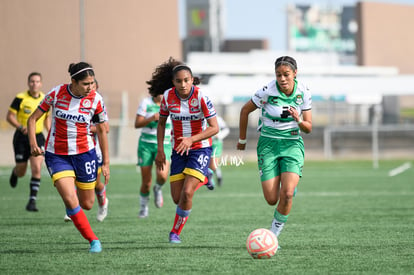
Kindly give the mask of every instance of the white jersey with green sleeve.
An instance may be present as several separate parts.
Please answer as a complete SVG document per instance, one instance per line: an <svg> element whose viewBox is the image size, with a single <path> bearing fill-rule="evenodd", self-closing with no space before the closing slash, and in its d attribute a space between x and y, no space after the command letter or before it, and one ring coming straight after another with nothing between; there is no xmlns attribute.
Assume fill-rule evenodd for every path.
<svg viewBox="0 0 414 275"><path fill-rule="evenodd" d="M261 111L258 128L262 136L271 138L288 139L296 139L300 137L300 130L298 124L288 112L288 108L291 107L296 108L300 116L303 111L310 110L312 107L312 100L310 91L306 86L295 79L295 83L293 93L288 96L279 90L277 83L275 80L271 82L255 93L251 100Z"/></svg>
<svg viewBox="0 0 414 275"><path fill-rule="evenodd" d="M150 117L159 112L160 106L154 102L152 97L147 97L141 102L137 110L136 114L142 116L146 118ZM157 143L157 131L158 121L152 121L146 126L141 128L141 133L140 140L150 143ZM165 131L165 135L164 144L171 144L171 133L172 125L169 116L166 123Z"/></svg>

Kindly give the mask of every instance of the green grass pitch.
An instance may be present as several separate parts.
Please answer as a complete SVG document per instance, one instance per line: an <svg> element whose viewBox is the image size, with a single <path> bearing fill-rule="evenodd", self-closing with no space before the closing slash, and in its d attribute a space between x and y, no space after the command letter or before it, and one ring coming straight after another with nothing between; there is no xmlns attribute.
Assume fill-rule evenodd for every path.
<svg viewBox="0 0 414 275"><path fill-rule="evenodd" d="M170 197L168 185L164 187L164 207L160 209L155 208L152 197L150 203L150 216L146 219L137 219L139 204L138 200L140 176L136 171L135 165L111 165L111 179L106 191L110 200L108 217L101 223L96 221L96 203L92 210L86 212L93 229L102 242L103 253L92 255L88 253L89 246L71 223L64 223L64 206L48 175L44 175L38 198L39 213L29 213L25 209L29 194L28 175L21 179L15 189L10 188L8 181L11 167L0 167L0 274L414 274L414 167L392 177L388 175L389 171L403 164L404 160L380 161L379 169L373 169L370 161L307 161L289 219L279 239L282 249L270 260L253 260L248 254L245 247L246 238L252 230L263 227L268 228L272 219L274 207L268 206L263 197L255 163L245 163L239 166L223 166L223 186L210 191L203 187L196 192L192 212L182 234L182 244L174 245L168 243L168 234L171 229L175 213L175 206Z"/></svg>

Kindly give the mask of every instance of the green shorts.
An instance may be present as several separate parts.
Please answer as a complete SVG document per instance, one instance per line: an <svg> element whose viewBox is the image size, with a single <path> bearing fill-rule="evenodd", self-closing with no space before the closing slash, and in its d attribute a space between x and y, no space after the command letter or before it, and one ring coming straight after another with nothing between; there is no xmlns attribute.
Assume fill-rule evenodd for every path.
<svg viewBox="0 0 414 275"><path fill-rule="evenodd" d="M257 152L259 172L262 182L268 180L277 176L284 172L292 172L298 174L301 178L304 161L304 145L303 140L300 136L299 139L277 139L260 136L257 147Z"/></svg>
<svg viewBox="0 0 414 275"><path fill-rule="evenodd" d="M140 139L137 152L138 157L138 161L137 165L140 166L150 166L154 163L157 152L157 144L155 143L151 143L143 141ZM166 157L167 160L170 161L172 151L171 144L164 144L164 150Z"/></svg>
<svg viewBox="0 0 414 275"><path fill-rule="evenodd" d="M213 139L212 144L212 153L211 157L213 158L217 158L221 157L223 149L223 140Z"/></svg>

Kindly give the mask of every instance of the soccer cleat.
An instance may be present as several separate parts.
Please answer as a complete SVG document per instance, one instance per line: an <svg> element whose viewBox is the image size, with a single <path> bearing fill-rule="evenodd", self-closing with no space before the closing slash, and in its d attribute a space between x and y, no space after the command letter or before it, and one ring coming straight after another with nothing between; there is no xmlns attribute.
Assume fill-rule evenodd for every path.
<svg viewBox="0 0 414 275"><path fill-rule="evenodd" d="M210 179L209 179L206 185L206 187L210 190L214 190L215 185L214 180Z"/></svg>
<svg viewBox="0 0 414 275"><path fill-rule="evenodd" d="M222 179L223 178L219 177L218 176L217 181L218 186L222 186Z"/></svg>
<svg viewBox="0 0 414 275"><path fill-rule="evenodd" d="M38 210L36 206L36 200L32 199L31 198L26 206L26 210L32 212L38 212Z"/></svg>
<svg viewBox="0 0 414 275"><path fill-rule="evenodd" d="M92 253L100 253L102 251L102 247L100 241L98 240L94 240L90 243L90 247L89 252Z"/></svg>
<svg viewBox="0 0 414 275"><path fill-rule="evenodd" d="M148 206L141 206L141 208L139 212L138 218L144 218L148 217L149 213Z"/></svg>
<svg viewBox="0 0 414 275"><path fill-rule="evenodd" d="M169 242L174 244L178 244L181 243L181 239L180 239L179 235L175 234L177 233L170 232L169 237Z"/></svg>
<svg viewBox="0 0 414 275"><path fill-rule="evenodd" d="M98 206L98 210L96 219L98 220L96 221L102 222L106 217L108 213L108 207L109 201L107 197L105 198L105 202L103 206L99 205Z"/></svg>
<svg viewBox="0 0 414 275"><path fill-rule="evenodd" d="M15 176L14 170L13 168L9 181L11 187L14 188L17 186L18 178L16 174Z"/></svg>
<svg viewBox="0 0 414 275"><path fill-rule="evenodd" d="M209 190L214 190L215 184L213 177L213 173L210 170L210 168L207 176L207 180L208 179L206 186Z"/></svg>
<svg viewBox="0 0 414 275"><path fill-rule="evenodd" d="M271 228L269 230L273 232L277 237L279 236L283 228L285 223L278 222L276 219L273 219L271 226Z"/></svg>
<svg viewBox="0 0 414 275"><path fill-rule="evenodd" d="M269 230L275 234L277 237L278 235L278 229L276 225L277 225L277 223L275 219L274 218L271 224L271 226Z"/></svg>
<svg viewBox="0 0 414 275"><path fill-rule="evenodd" d="M163 205L163 196L161 188L156 186L155 184L153 188L154 196L154 201L155 205L157 208L161 208Z"/></svg>
<svg viewBox="0 0 414 275"><path fill-rule="evenodd" d="M66 222L68 222L72 221L70 217L66 214L65 213L64 220Z"/></svg>

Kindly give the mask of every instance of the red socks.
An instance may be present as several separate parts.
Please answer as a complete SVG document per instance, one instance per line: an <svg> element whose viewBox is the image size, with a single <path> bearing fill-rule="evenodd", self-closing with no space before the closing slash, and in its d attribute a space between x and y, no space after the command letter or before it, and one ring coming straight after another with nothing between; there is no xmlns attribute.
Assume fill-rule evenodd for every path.
<svg viewBox="0 0 414 275"><path fill-rule="evenodd" d="M75 226L84 238L88 240L90 242L94 240L98 240L98 239L92 230L92 229L86 216L82 209L81 209L75 214L70 216Z"/></svg>
<svg viewBox="0 0 414 275"><path fill-rule="evenodd" d="M172 232L178 235L180 235L181 232L186 222L191 211L191 209L189 210L183 210L178 206L177 206L175 218L173 227L171 231Z"/></svg>
<svg viewBox="0 0 414 275"><path fill-rule="evenodd" d="M177 214L176 214L174 222L174 225L171 231L172 232L178 235L180 235L181 232L188 218L189 217L181 217Z"/></svg>

